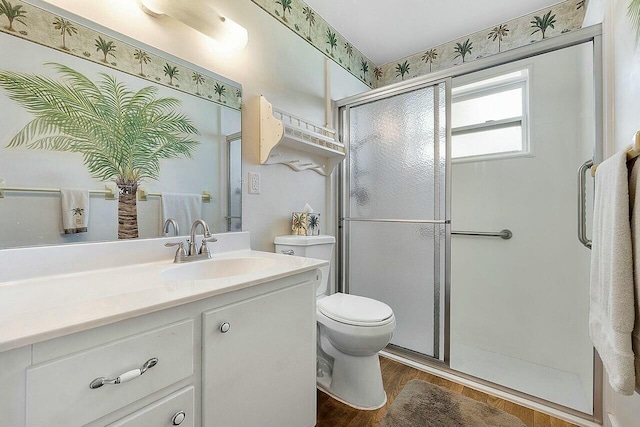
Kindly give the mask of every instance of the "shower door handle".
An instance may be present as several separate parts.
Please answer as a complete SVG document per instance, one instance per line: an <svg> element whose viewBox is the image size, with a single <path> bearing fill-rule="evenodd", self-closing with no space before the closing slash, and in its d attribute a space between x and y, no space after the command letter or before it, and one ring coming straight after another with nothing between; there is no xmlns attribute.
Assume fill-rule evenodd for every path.
<svg viewBox="0 0 640 427"><path fill-rule="evenodd" d="M594 162L590 159L585 162L578 170L578 239L586 248L591 249L592 247L592 241L587 238L586 227L586 172L594 166Z"/></svg>

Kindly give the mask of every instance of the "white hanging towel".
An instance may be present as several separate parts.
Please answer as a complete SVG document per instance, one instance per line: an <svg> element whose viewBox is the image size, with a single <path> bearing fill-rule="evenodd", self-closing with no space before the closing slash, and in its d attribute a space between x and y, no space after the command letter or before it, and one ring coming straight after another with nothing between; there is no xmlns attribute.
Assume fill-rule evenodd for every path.
<svg viewBox="0 0 640 427"><path fill-rule="evenodd" d="M79 189L61 188L61 201L63 234L71 234L84 233L88 231L89 205L89 191L86 189Z"/></svg>
<svg viewBox="0 0 640 427"><path fill-rule="evenodd" d="M181 236L189 233L191 226L195 220L201 218L202 204L202 195L198 194L174 193L168 193L162 192L161 199L163 222L172 217L178 224Z"/></svg>
<svg viewBox="0 0 640 427"><path fill-rule="evenodd" d="M634 391L635 375L631 336L634 325L633 263L629 209L629 192L626 153L621 151L599 165L596 174L591 265L589 325L590 337L602 360L612 388L619 393L630 396Z"/></svg>
<svg viewBox="0 0 640 427"><path fill-rule="evenodd" d="M631 228L633 255L635 310L635 320L634 329L632 333L632 348L635 358L635 365L636 379L635 388L636 392L640 393L640 162L638 157L631 166L629 181L629 190L631 213Z"/></svg>

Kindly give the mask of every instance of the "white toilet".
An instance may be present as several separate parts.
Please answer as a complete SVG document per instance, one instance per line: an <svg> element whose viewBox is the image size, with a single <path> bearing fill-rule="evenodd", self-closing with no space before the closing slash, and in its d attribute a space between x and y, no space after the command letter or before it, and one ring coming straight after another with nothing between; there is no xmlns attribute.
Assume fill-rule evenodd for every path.
<svg viewBox="0 0 640 427"><path fill-rule="evenodd" d="M390 341L395 327L395 317L390 307L382 302L368 298L346 294L338 293L327 296L330 266L321 268L321 278L317 292L318 358L317 381L318 387L333 397L355 408L371 410L384 406L387 398L383 387L378 354ZM288 235L275 237L276 253L313 258L331 261L335 240L334 236L309 236Z"/></svg>

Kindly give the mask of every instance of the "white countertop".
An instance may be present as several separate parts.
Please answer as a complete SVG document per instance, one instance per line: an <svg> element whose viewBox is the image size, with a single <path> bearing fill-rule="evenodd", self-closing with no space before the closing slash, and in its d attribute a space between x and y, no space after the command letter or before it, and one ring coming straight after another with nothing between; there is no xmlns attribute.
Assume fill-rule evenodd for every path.
<svg viewBox="0 0 640 427"><path fill-rule="evenodd" d="M176 265L169 258L161 261L61 274L47 275L20 280L0 281L0 352L127 319L160 310L181 305L213 296L257 285L325 266L327 261L243 249L215 254L212 259L260 257L275 261L265 268L251 273L216 279L175 281L162 278L159 273L165 269Z"/></svg>

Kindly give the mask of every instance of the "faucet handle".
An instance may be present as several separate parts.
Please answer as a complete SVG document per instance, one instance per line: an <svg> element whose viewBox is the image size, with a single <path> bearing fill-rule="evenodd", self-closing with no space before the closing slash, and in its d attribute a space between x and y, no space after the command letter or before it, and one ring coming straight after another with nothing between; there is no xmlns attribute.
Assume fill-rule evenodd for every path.
<svg viewBox="0 0 640 427"><path fill-rule="evenodd" d="M201 247L199 251L200 254L205 254L209 257L211 256L211 252L207 245L207 242L215 242L218 240L214 237L209 237L211 238L203 238Z"/></svg>
<svg viewBox="0 0 640 427"><path fill-rule="evenodd" d="M178 242L167 242L165 243L165 247L169 247L178 246L178 247L175 254L174 261L176 263L182 262L183 259L187 257L187 252L185 248L184 249L184 244L183 240Z"/></svg>
<svg viewBox="0 0 640 427"><path fill-rule="evenodd" d="M180 242L166 242L164 245L165 247L169 247L178 246L182 248L184 248L184 242L182 241L178 241Z"/></svg>

